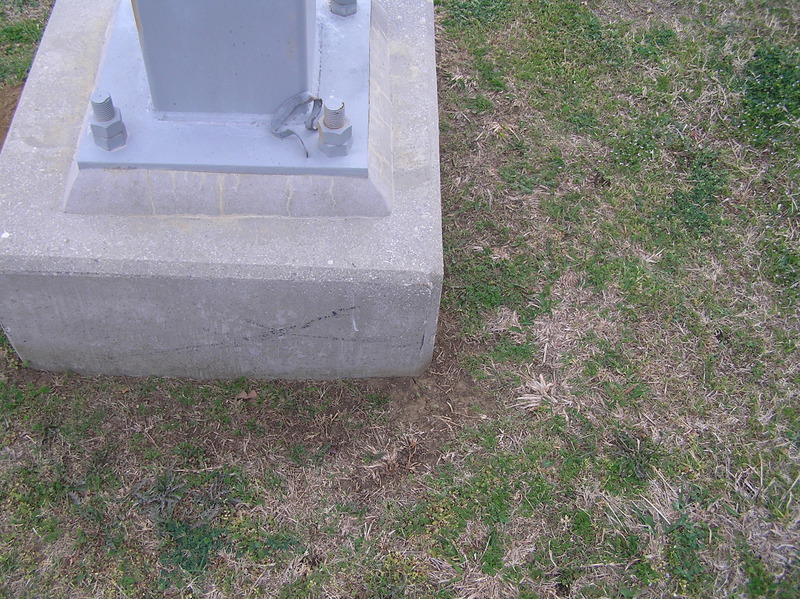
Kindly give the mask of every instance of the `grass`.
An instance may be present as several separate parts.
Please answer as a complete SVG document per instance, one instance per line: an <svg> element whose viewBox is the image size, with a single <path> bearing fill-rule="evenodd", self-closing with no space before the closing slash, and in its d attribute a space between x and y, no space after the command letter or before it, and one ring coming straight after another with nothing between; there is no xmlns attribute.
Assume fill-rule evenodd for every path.
<svg viewBox="0 0 800 599"><path fill-rule="evenodd" d="M27 74L37 46L43 32L52 2L52 0L5 0L0 8L0 85L11 85L23 82Z"/></svg>
<svg viewBox="0 0 800 599"><path fill-rule="evenodd" d="M800 12L791 0L622 1L610 0L440 0L436 2L446 278L436 354L430 371L419 379L309 383L104 378L27 370L0 335L0 596L239 597L714 597L789 598L799 589L800 419L798 185ZM17 64L1 82L11 86L25 74L48 5L34 0L5 3L0 11L0 65Z"/></svg>

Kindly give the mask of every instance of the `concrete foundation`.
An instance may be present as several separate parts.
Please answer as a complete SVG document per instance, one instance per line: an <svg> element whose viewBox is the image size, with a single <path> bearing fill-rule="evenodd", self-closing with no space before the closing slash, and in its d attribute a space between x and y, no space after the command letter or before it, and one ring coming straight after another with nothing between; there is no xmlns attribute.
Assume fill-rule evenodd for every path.
<svg viewBox="0 0 800 599"><path fill-rule="evenodd" d="M58 0L0 157L0 324L20 357L36 368L90 373L218 378L333 378L413 375L425 370L432 354L442 279L442 262L437 120L432 3L428 0L373 0L372 36L384 41L385 55L371 60L370 101L390 106L390 130L378 136L392 163L380 163L381 174L311 183L283 174L277 188L255 174L156 172L142 174L133 208L106 179L93 189L108 199L96 210L90 200L65 212L66 191L74 180L78 141L86 136L86 113L116 0ZM374 212L362 207L363 181L381 181L390 199ZM124 178L124 192L129 194L131 178ZM259 198L266 198L274 208L265 209Z"/></svg>

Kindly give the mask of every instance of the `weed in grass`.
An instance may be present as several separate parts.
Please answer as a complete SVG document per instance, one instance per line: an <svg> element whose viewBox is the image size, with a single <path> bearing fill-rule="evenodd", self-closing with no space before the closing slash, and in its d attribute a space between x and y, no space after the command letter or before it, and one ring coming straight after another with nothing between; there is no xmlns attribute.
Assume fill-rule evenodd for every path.
<svg viewBox="0 0 800 599"><path fill-rule="evenodd" d="M12 550L0 550L0 574L4 577L9 577L17 571L23 564L18 551Z"/></svg>
<svg viewBox="0 0 800 599"><path fill-rule="evenodd" d="M572 529L574 533L588 543L593 542L595 538L595 528L592 523L592 519L591 515L583 510L577 510L572 517Z"/></svg>
<svg viewBox="0 0 800 599"><path fill-rule="evenodd" d="M475 50L475 67L481 78L484 85L491 91L504 91L506 87L505 83L503 79L503 74L495 62L491 59L489 48L480 48Z"/></svg>
<svg viewBox="0 0 800 599"><path fill-rule="evenodd" d="M688 515L684 513L675 521L666 526L664 532L668 539L667 566L670 573L682 581L682 585L691 591L697 592L706 577L706 566L702 561L699 554L706 546L709 535L709 528L702 522L697 523L690 520Z"/></svg>
<svg viewBox="0 0 800 599"><path fill-rule="evenodd" d="M463 103L463 107L467 110L477 115L483 114L492 111L494 107L493 103L487 97L480 93L479 95L470 97L465 97Z"/></svg>
<svg viewBox="0 0 800 599"><path fill-rule="evenodd" d="M168 471L159 475L150 483L142 482L134 495L142 507L149 512L153 520L157 522L171 517L176 505L183 496L186 484L178 479L173 471Z"/></svg>
<svg viewBox="0 0 800 599"><path fill-rule="evenodd" d="M800 406L794 405L788 405L781 408L780 415L781 419L784 423L783 427L785 432L786 438L792 445L794 449L800 449Z"/></svg>
<svg viewBox="0 0 800 599"><path fill-rule="evenodd" d="M205 449L202 447L197 445L190 441L183 441L178 444L174 451L174 455L180 459L187 467L202 467L205 463Z"/></svg>
<svg viewBox="0 0 800 599"><path fill-rule="evenodd" d="M28 463L7 471L0 480L0 502L13 520L19 524L28 524L46 519L48 509L62 503L66 498L72 487L66 475L65 468L62 464L45 461L35 463Z"/></svg>
<svg viewBox="0 0 800 599"><path fill-rule="evenodd" d="M774 599L792 599L796 596L798 587L800 589L800 566L796 559L791 562L782 576L776 580L776 588L773 595Z"/></svg>
<svg viewBox="0 0 800 599"><path fill-rule="evenodd" d="M191 476L187 474L187 483L193 487L186 492L188 506L181 512L197 521L206 522L212 521L221 514L227 514L236 506L245 502L256 504L258 499L248 483L242 479L241 475L234 467L210 472L202 472Z"/></svg>
<svg viewBox="0 0 800 599"><path fill-rule="evenodd" d="M561 196L555 195L545 197L542 201L542 208L546 215L553 219L558 225L566 225L572 223L579 223L583 221L586 211L590 208L593 203L591 199L576 192L571 192Z"/></svg>
<svg viewBox="0 0 800 599"><path fill-rule="evenodd" d="M660 59L665 51L674 46L677 41L677 34L671 29L661 24L656 24L642 34L641 39L633 47L634 54L649 61L656 61Z"/></svg>
<svg viewBox="0 0 800 599"><path fill-rule="evenodd" d="M777 588L775 578L764 566L763 562L755 556L750 548L743 544L739 548L739 554L744 566L744 571L748 578L746 589L748 596L753 599L757 599L763 597L773 597Z"/></svg>
<svg viewBox="0 0 800 599"><path fill-rule="evenodd" d="M649 584L657 580L659 576L657 572L653 567L649 558L644 554L647 548L646 541L641 540L639 536L635 534L617 534L609 539L608 545L612 555L618 556L621 561L628 564L632 564L632 572L643 584ZM656 529L655 522L650 519L651 531L655 532Z"/></svg>
<svg viewBox="0 0 800 599"><path fill-rule="evenodd" d="M86 461L86 470L81 488L91 492L105 492L110 491L119 487L121 482L114 467L120 449L118 444L110 442L91 452Z"/></svg>
<svg viewBox="0 0 800 599"><path fill-rule="evenodd" d="M604 245L595 249L590 255L586 257L583 266L585 282L600 291L606 290L612 283L616 282L620 268L621 259L614 257L611 248Z"/></svg>
<svg viewBox="0 0 800 599"><path fill-rule="evenodd" d="M182 570L191 575L197 575L205 571L210 558L223 544L223 532L204 523L198 524L172 519L160 523L159 527L167 542L166 546L162 549L161 562L169 566L179 566Z"/></svg>
<svg viewBox="0 0 800 599"><path fill-rule="evenodd" d="M511 190L523 193L529 194L543 188L555 188L564 172L565 164L563 157L558 149L553 148L547 155L527 157L523 160L518 160L500 168L499 172L500 176L509 186Z"/></svg>
<svg viewBox="0 0 800 599"><path fill-rule="evenodd" d="M528 342L519 342L512 338L506 336L502 336L488 353L489 358L494 362L499 363L522 364L530 362L536 352L532 344Z"/></svg>
<svg viewBox="0 0 800 599"><path fill-rule="evenodd" d="M645 435L637 433L629 433L623 430L618 430L614 435L611 460L607 467L608 475L604 487L616 493L641 492L653 474L654 467L658 464L659 456L657 449Z"/></svg>
<svg viewBox="0 0 800 599"><path fill-rule="evenodd" d="M314 570L310 572L302 574L292 581L284 585L279 592L278 599L308 599L324 597L324 588L323 586L329 577L323 570Z"/></svg>
<svg viewBox="0 0 800 599"><path fill-rule="evenodd" d="M138 596L145 597L149 596L146 590L149 580L148 581L150 567L143 556L136 553L130 553L119 560L118 569L119 573L116 584L130 596Z"/></svg>
<svg viewBox="0 0 800 599"><path fill-rule="evenodd" d="M633 172L637 172L642 165L655 159L661 149L661 145L666 134L667 117L663 116L656 117L642 116L631 128L612 140L612 149L615 163L618 168L629 169Z"/></svg>
<svg viewBox="0 0 800 599"><path fill-rule="evenodd" d="M83 521L83 525L97 529L101 528L105 523L109 515L109 505L106 497L94 496L86 498L75 492L69 494L73 504L72 508L74 513Z"/></svg>
<svg viewBox="0 0 800 599"><path fill-rule="evenodd" d="M601 124L598 119L598 113L597 108L593 103L590 93L578 85L570 87L564 91L560 104L560 112L559 116L567 126L563 128L568 132L573 133L590 134L594 133L596 128Z"/></svg>
<svg viewBox="0 0 800 599"><path fill-rule="evenodd" d="M719 344L720 348L730 355L731 359L738 368L742 368L756 364L762 357L765 352L765 348L763 340L759 337L755 331L741 328L735 328L724 324L715 330L714 337Z"/></svg>
<svg viewBox="0 0 800 599"><path fill-rule="evenodd" d="M76 401L74 405L74 411L73 418L69 425L61 427L62 430L67 439L76 444L96 433L101 424L108 417L108 411L104 406L92 407L82 405L83 401ZM54 402L59 400L59 398L53 398Z"/></svg>
<svg viewBox="0 0 800 599"><path fill-rule="evenodd" d="M42 2L42 0L5 0L0 11L0 16L5 18L9 13L13 14L17 12L23 12L27 9L38 7L43 5L47 7L47 2Z"/></svg>
<svg viewBox="0 0 800 599"><path fill-rule="evenodd" d="M521 495L521 513L526 516L530 517L538 513L542 505L546 505L552 503L554 496L554 486L544 478L543 474L537 473L535 474L523 477L518 482L518 488Z"/></svg>
<svg viewBox="0 0 800 599"><path fill-rule="evenodd" d="M257 521L247 516L238 516L227 523L233 549L240 555L246 555L255 562L261 563L265 562L283 564L297 554L302 554L305 548L304 544L296 535L289 531L274 530L274 523Z"/></svg>
<svg viewBox="0 0 800 599"><path fill-rule="evenodd" d="M266 428L260 424L256 419L250 418L245 423L245 430L250 434L258 438L261 437L265 437L267 434Z"/></svg>
<svg viewBox="0 0 800 599"><path fill-rule="evenodd" d="M798 126L800 119L800 51L796 48L785 48L763 41L756 50L752 59L747 66L744 84L744 127L750 139L758 144L788 140L797 140Z"/></svg>
<svg viewBox="0 0 800 599"><path fill-rule="evenodd" d="M256 481L267 490L275 493L279 493L283 491L285 487L285 479L277 472L270 470L264 474L262 478Z"/></svg>
<svg viewBox="0 0 800 599"><path fill-rule="evenodd" d="M302 416L306 418L313 418L330 407L330 400L317 386L309 386L297 392L286 394L283 402L280 407L287 413Z"/></svg>
<svg viewBox="0 0 800 599"><path fill-rule="evenodd" d="M210 412L213 418L222 424L229 425L231 421L230 407L225 399L219 398L213 400Z"/></svg>
<svg viewBox="0 0 800 599"><path fill-rule="evenodd" d="M577 479L584 469L586 458L579 453L568 450L562 450L561 455L561 460L558 472L559 479L566 485L568 485Z"/></svg>
<svg viewBox="0 0 800 599"><path fill-rule="evenodd" d="M391 397L385 393L380 392L367 393L364 399L369 408L375 410L380 410L389 405L391 401Z"/></svg>
<svg viewBox="0 0 800 599"><path fill-rule="evenodd" d="M12 384L0 381L0 414L9 416L25 408L38 408L47 401L52 392L50 388L46 386L37 387L31 384L22 389ZM44 410L35 410L37 412Z"/></svg>
<svg viewBox="0 0 800 599"><path fill-rule="evenodd" d="M648 396L648 388L640 382L632 381L634 382L619 383L612 381L604 381L600 384L604 397L604 402L609 408L638 406Z"/></svg>
<svg viewBox="0 0 800 599"><path fill-rule="evenodd" d="M697 505L705 507L710 503L710 493L709 489L697 484L692 483L684 486L680 491L674 505L679 510L684 510L692 505Z"/></svg>
<svg viewBox="0 0 800 599"><path fill-rule="evenodd" d="M498 448L498 427L490 425L464 431L462 438L463 442L480 447L486 450L492 451Z"/></svg>
<svg viewBox="0 0 800 599"><path fill-rule="evenodd" d="M716 208L718 197L722 190L725 182L725 174L718 162L716 153L700 149L693 157L691 167L690 189L676 191L672 198L672 204L662 216L676 218L690 235L697 236L707 233L718 222L719 216Z"/></svg>
<svg viewBox="0 0 800 599"><path fill-rule="evenodd" d="M491 529L487 537L485 544L485 548L481 557L481 568L484 573L491 576L495 575L503 569L504 565L503 559L505 554L505 548L504 535L496 529Z"/></svg>
<svg viewBox="0 0 800 599"><path fill-rule="evenodd" d="M379 599L392 599L400 597L413 596L409 592L425 590L430 591L430 587L426 584L427 578L423 570L423 565L412 557L395 552L390 552L380 564L378 568L368 570L364 578L364 583L369 597Z"/></svg>
<svg viewBox="0 0 800 599"><path fill-rule="evenodd" d="M766 476L764 480L766 488L761 500L773 519L778 522L785 522L791 519L794 513L793 505L794 501L793 487L797 485L800 480L800 468L794 467L785 472L773 471ZM772 458L778 463L786 459L779 455L784 452L780 452Z"/></svg>
<svg viewBox="0 0 800 599"><path fill-rule="evenodd" d="M301 443L294 443L289 445L287 453L290 460L299 466L304 466L308 464L310 460L310 453L307 447Z"/></svg>
<svg viewBox="0 0 800 599"><path fill-rule="evenodd" d="M784 304L789 308L793 308L800 297L800 250L785 237L774 235L768 237L762 244L762 256L764 260L765 273L782 291L784 295Z"/></svg>
<svg viewBox="0 0 800 599"><path fill-rule="evenodd" d="M511 477L513 456L502 455L487 462L480 461L474 464L477 471L465 481L454 481L448 475L432 480L436 490L429 495L426 500L403 511L399 529L409 538L423 533L434 538L440 554L457 563L463 558L456 546L456 541L466 528L469 521L475 519L494 530L509 521L515 497L515 482Z"/></svg>
<svg viewBox="0 0 800 599"><path fill-rule="evenodd" d="M587 377L595 377L599 375L602 370L606 370L616 372L630 372L630 361L625 350L625 340L623 339L612 342L608 340L601 338L592 332L586 336L584 343L588 346L593 345L595 349L592 353L592 357L586 360L584 364L584 372ZM599 282L595 282L599 289L603 289L605 285L602 280Z"/></svg>

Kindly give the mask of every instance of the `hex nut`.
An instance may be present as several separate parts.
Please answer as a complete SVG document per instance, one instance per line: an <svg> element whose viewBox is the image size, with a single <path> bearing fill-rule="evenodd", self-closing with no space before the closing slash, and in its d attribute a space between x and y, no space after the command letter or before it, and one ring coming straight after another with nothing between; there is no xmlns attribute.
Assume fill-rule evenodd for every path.
<svg viewBox="0 0 800 599"><path fill-rule="evenodd" d="M350 16L356 13L358 8L357 0L330 0L330 10L335 14L341 16Z"/></svg>
<svg viewBox="0 0 800 599"><path fill-rule="evenodd" d="M95 139L102 138L108 139L116 136L125 131L125 126L121 117L121 111L117 108L115 108L115 113L113 118L108 121L99 121L93 116L90 117L90 124L93 135Z"/></svg>
<svg viewBox="0 0 800 599"><path fill-rule="evenodd" d="M113 151L126 145L127 139L127 133L124 129L121 133L111 138L95 137L94 140L96 145L102 149L108 151Z"/></svg>
<svg viewBox="0 0 800 599"><path fill-rule="evenodd" d="M318 144L319 149L323 154L329 158L339 157L347 155L352 144L350 142L340 145L331 145L320 142Z"/></svg>
<svg viewBox="0 0 800 599"><path fill-rule="evenodd" d="M342 145L348 142L352 137L352 126L349 118L345 118L344 124L341 128L333 129L324 124L324 120L320 120L318 127L319 139L321 144L332 145Z"/></svg>

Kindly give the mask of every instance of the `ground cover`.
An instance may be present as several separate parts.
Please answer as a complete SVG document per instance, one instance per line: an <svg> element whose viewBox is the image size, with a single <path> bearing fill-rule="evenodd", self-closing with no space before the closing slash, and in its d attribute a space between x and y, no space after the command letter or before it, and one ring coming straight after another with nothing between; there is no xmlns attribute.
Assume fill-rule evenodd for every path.
<svg viewBox="0 0 800 599"><path fill-rule="evenodd" d="M586 0L442 0L436 3L446 279L437 348L431 370L421 378L327 383L215 382L95 377L34 372L19 362L4 337L0 340L0 593L10 597L591 597L795 597L800 586L800 416L798 186L800 182L800 7L790 0ZM32 54L32 40L9 42L9 31L36 31L46 12L36 0L15 0L0 7L0 66ZM2 76L0 94L24 77L24 65Z"/></svg>

